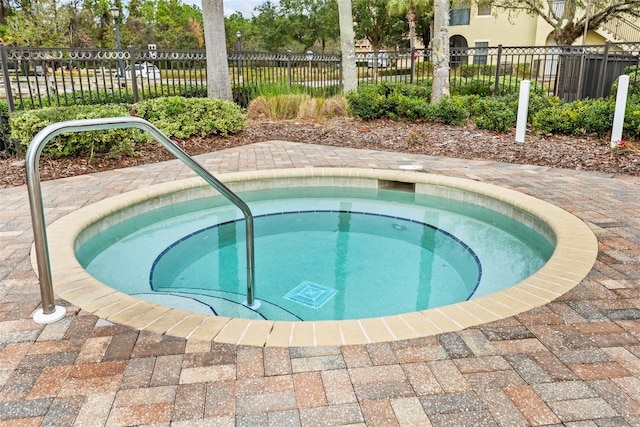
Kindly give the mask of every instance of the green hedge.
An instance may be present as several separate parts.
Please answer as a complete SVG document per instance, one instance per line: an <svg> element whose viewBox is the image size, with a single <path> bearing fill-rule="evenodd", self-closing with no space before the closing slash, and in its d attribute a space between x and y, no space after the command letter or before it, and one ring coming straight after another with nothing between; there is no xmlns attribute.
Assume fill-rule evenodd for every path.
<svg viewBox="0 0 640 427"><path fill-rule="evenodd" d="M385 118L397 120L409 120L438 121L448 124L461 124L470 118L480 128L503 132L508 130L514 126L517 112L518 95L513 93L506 96L496 97L482 97L476 94L468 95L455 95L435 105L430 104L431 90L431 80L419 85L387 82L361 87L357 91L346 94L351 114L367 120ZM548 97L531 92L529 107L531 115L545 108L558 105L560 99L553 97Z"/></svg>
<svg viewBox="0 0 640 427"><path fill-rule="evenodd" d="M126 104L94 105L78 105L66 107L48 107L36 110L20 111L9 116L10 138L14 141L18 154L24 154L30 143L37 133L50 124L70 120L129 116L132 107L136 115L147 120L156 126L169 137L184 139L193 136L225 135L239 131L245 127L245 114L236 104L216 99L200 98L164 97L147 100L134 105ZM107 154L113 156L134 154L135 145L149 141L148 135L137 129L113 129L99 131L79 132L58 136L48 143L43 154L54 157L66 156Z"/></svg>
<svg viewBox="0 0 640 427"><path fill-rule="evenodd" d="M588 99L559 105L543 109L537 112L533 117L533 128L538 131L544 133L574 134L595 133L602 136L609 132L612 128L615 103L614 99L600 99L592 100Z"/></svg>
<svg viewBox="0 0 640 427"><path fill-rule="evenodd" d="M12 139L16 141L16 149L20 154L24 154L35 135L47 126L54 123L71 120L97 118L120 117L129 115L129 105L112 105L55 107L49 107L36 110L30 110L12 114L9 119L10 134ZM114 156L125 154L133 154L134 144L146 141L146 137L140 130L132 129L111 129L111 130L80 132L57 136L46 145L43 155L52 157L83 155L108 154Z"/></svg>
<svg viewBox="0 0 640 427"><path fill-rule="evenodd" d="M505 132L515 126L517 111L517 104L514 109L513 103L507 99L491 98L482 98L475 102L472 109L472 119L478 128L492 130L500 132Z"/></svg>
<svg viewBox="0 0 640 427"><path fill-rule="evenodd" d="M237 132L243 129L245 125L245 115L239 106L233 103L217 99L205 98L164 97L146 100L135 105L136 115L152 123L167 135L182 139L194 136L226 135Z"/></svg>

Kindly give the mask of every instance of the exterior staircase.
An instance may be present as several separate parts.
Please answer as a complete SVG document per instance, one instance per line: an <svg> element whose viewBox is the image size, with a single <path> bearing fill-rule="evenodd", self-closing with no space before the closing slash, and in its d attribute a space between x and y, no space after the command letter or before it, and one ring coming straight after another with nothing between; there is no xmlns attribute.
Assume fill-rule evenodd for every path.
<svg viewBox="0 0 640 427"><path fill-rule="evenodd" d="M606 22L597 29L595 31L608 40L615 43L631 43L636 42L640 43L640 26L637 24L623 17L617 17Z"/></svg>

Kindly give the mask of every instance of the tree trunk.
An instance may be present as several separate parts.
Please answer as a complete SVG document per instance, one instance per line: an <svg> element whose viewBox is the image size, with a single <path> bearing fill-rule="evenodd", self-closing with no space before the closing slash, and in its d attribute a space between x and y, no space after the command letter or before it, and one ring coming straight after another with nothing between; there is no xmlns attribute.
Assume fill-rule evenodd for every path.
<svg viewBox="0 0 640 427"><path fill-rule="evenodd" d="M355 46L354 42L355 38L353 26L352 7L351 0L338 0L339 19L342 57L343 89L345 93L357 89L357 74L355 54Z"/></svg>
<svg viewBox="0 0 640 427"><path fill-rule="evenodd" d="M213 98L217 98L229 101L233 101L229 72L225 33L223 2L222 0L202 0L202 8L204 25L207 73L207 83L208 97Z"/></svg>
<svg viewBox="0 0 640 427"><path fill-rule="evenodd" d="M410 56L410 62L411 66L410 73L410 80L413 84L415 77L415 68L414 57L416 34L416 20L417 20L415 7L410 6L407 13L407 17L409 25Z"/></svg>
<svg viewBox="0 0 640 427"><path fill-rule="evenodd" d="M434 0L434 26L433 37L431 42L433 69L434 78L433 76L432 94L431 103L438 103L442 98L450 96L449 87L449 38L448 34L449 0Z"/></svg>

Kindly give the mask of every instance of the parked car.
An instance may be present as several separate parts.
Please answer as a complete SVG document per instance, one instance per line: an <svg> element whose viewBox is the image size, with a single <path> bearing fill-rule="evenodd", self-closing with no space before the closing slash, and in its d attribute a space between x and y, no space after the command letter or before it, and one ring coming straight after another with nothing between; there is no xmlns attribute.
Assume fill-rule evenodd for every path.
<svg viewBox="0 0 640 427"><path fill-rule="evenodd" d="M152 79L161 79L160 70L154 65L146 62L139 64L134 64L135 75L137 78ZM128 80L132 77L131 70L131 66L127 66L125 70L125 75Z"/></svg>
<svg viewBox="0 0 640 427"><path fill-rule="evenodd" d="M379 51L377 60L378 64L378 68L386 68L388 65L388 53L384 52L380 52ZM374 53L372 52L368 54L368 68L373 68L374 58Z"/></svg>

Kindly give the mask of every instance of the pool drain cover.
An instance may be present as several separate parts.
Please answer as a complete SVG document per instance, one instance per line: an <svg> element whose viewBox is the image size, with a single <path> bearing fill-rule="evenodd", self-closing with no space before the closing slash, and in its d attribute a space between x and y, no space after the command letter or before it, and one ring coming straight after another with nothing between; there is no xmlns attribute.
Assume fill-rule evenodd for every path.
<svg viewBox="0 0 640 427"><path fill-rule="evenodd" d="M319 308L332 298L336 294L336 290L332 289L310 281L304 281L287 293L284 297L286 299L315 309Z"/></svg>

